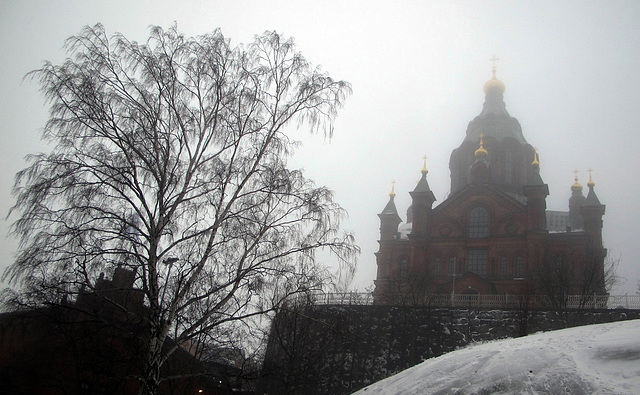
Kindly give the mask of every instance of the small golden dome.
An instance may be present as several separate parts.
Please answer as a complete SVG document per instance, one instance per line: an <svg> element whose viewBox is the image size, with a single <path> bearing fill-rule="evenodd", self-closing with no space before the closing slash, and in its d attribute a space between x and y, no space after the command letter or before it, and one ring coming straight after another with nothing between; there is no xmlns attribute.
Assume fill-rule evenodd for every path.
<svg viewBox="0 0 640 395"><path fill-rule="evenodd" d="M504 93L505 89L505 87L504 83L497 79L496 76L496 63L499 59L494 55L491 59L489 59L492 63L493 61L492 72L493 74L492 79L486 82L483 88L485 95L491 88L496 88L500 89L501 93Z"/></svg>
<svg viewBox="0 0 640 395"><path fill-rule="evenodd" d="M425 175L428 173L428 168L427 170L426 162L427 156L424 156L424 162L423 169L421 171L422 174Z"/></svg>
<svg viewBox="0 0 640 395"><path fill-rule="evenodd" d="M590 168L588 169L589 175L589 182L586 184L591 188L595 186L595 182L592 179L592 171L594 171Z"/></svg>
<svg viewBox="0 0 640 395"><path fill-rule="evenodd" d="M574 170L575 178L575 183L572 185L571 190L574 191L581 191L583 190L583 186L578 182L578 170L576 169Z"/></svg>
<svg viewBox="0 0 640 395"><path fill-rule="evenodd" d="M480 137L480 146L475 152L475 156L476 158L481 157L485 157L489 154L483 146L483 134L481 134Z"/></svg>
<svg viewBox="0 0 640 395"><path fill-rule="evenodd" d="M583 190L583 186L578 182L578 178L576 175L575 179L575 183L572 185L571 190L574 191L581 191Z"/></svg>
<svg viewBox="0 0 640 395"><path fill-rule="evenodd" d="M538 153L534 151L533 154L533 162L531 162L531 165L534 166L540 166L540 161L538 159Z"/></svg>
<svg viewBox="0 0 640 395"><path fill-rule="evenodd" d="M537 167L540 165L538 155L535 149L534 150L534 159L532 163L532 166Z"/></svg>
<svg viewBox="0 0 640 395"><path fill-rule="evenodd" d="M498 88L503 94L505 91L505 84L501 81L497 79L496 78L494 74L494 77L490 80L485 83L483 89L484 93L486 94L489 90L493 88Z"/></svg>
<svg viewBox="0 0 640 395"><path fill-rule="evenodd" d="M392 198L395 198L396 194L394 190L395 189L395 185L396 181L394 180L392 183L392 189L390 193L389 192L389 196Z"/></svg>

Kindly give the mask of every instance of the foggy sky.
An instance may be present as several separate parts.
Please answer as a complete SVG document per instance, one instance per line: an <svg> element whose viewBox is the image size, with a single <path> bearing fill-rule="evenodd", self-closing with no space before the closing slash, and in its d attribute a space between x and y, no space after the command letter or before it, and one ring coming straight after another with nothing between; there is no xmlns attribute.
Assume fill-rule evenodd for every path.
<svg viewBox="0 0 640 395"><path fill-rule="evenodd" d="M463 140L468 122L481 112L484 95L481 88L491 76L491 56L499 57L497 77L506 84L505 100L507 111L521 122L525 139L539 150L542 179L549 185L548 210L567 210L576 167L586 195L587 169L591 166L597 195L606 208L603 239L611 258L622 257L619 274L628 280L613 293L635 293L639 276L640 161L640 1L546 1L524 2L490 1L388 1L177 1L0 1L0 198L0 214L6 215L13 202L10 192L15 172L25 167L24 155L48 149L38 138L48 114L36 82L22 81L23 76L46 60L59 64L67 56L62 49L63 41L86 25L102 22L109 34L120 32L132 40L145 41L149 25L167 26L176 21L181 32L190 36L206 33L219 26L233 44L248 43L254 35L270 29L295 38L298 48L313 65L319 65L333 77L351 82L354 91L337 118L334 135L330 142L321 136L310 136L302 129L291 133L304 144L290 165L304 168L306 176L334 190L336 200L350 213L344 227L354 231L362 251L353 288L363 289L372 285L376 270L374 252L378 250L379 222L377 215L387 203L392 180L396 180L396 203L402 219L410 202L409 194L420 177L423 156L428 156L428 181L437 199L436 205L442 202L450 189L449 155ZM17 243L3 238L15 216L0 224L0 270L10 265Z"/></svg>

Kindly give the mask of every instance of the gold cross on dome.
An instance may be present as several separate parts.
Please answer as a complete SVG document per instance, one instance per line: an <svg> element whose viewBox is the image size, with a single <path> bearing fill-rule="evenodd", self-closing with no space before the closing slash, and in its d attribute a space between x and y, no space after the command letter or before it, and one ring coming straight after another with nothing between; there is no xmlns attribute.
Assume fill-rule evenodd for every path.
<svg viewBox="0 0 640 395"><path fill-rule="evenodd" d="M490 59L488 60L491 61L493 63L492 66L492 71L495 78L496 68L496 62L500 59L493 55L494 56Z"/></svg>
<svg viewBox="0 0 640 395"><path fill-rule="evenodd" d="M578 174L579 172L577 168L575 168L573 172L574 172L575 176L575 180L577 183L578 179Z"/></svg>

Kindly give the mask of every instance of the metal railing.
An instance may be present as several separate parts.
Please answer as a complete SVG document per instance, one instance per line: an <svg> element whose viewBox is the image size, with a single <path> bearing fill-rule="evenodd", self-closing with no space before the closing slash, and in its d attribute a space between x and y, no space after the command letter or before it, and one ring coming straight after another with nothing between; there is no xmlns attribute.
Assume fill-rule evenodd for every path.
<svg viewBox="0 0 640 395"><path fill-rule="evenodd" d="M548 307L553 305L548 297L537 295L524 296L518 295L494 295L460 294L453 295L447 294L434 294L432 295L425 295L419 299L399 296L384 300L379 300L379 304L388 304L440 307L456 307L460 308L469 307L504 309L513 309L527 307ZM640 295L602 295L587 297L579 295L569 295L561 302L556 301L556 305L560 305L567 309L613 309L617 308L634 309L640 309ZM307 303L319 305L372 305L374 301L373 293L367 292L343 292L341 293L316 293L305 296Z"/></svg>
<svg viewBox="0 0 640 395"><path fill-rule="evenodd" d="M305 296L311 304L324 305L373 305L373 294L369 292L343 292L341 293L315 293L309 296Z"/></svg>
<svg viewBox="0 0 640 395"><path fill-rule="evenodd" d="M608 307L612 308L640 309L640 295L611 295L608 299Z"/></svg>

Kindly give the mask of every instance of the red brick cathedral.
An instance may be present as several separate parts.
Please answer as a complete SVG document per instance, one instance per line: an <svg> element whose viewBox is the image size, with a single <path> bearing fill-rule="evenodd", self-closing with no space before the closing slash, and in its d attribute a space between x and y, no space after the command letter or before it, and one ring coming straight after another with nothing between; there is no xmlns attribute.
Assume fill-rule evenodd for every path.
<svg viewBox="0 0 640 395"><path fill-rule="evenodd" d="M520 295L543 294L561 298L567 295L601 295L605 293L604 264L606 253L602 243L602 217L606 211L593 190L595 185L590 176L586 198L577 177L571 189L568 212L546 211L546 201L549 191L541 176L537 153L524 137L519 122L507 112L503 98L505 85L495 77L495 67L493 78L484 85L485 101L481 113L470 122L461 145L452 152L450 159L451 191L446 200L434 207L435 197L428 184L426 163L416 188L409 193L412 199L404 224L398 213L394 201L395 194L392 188L388 204L379 215L381 225L374 298L376 304L424 304L426 296L441 294Z"/></svg>

